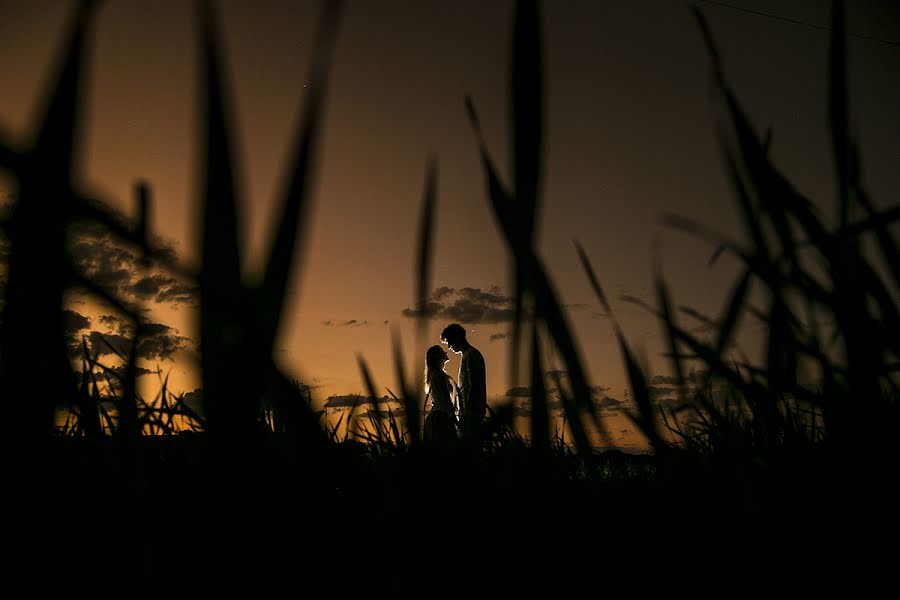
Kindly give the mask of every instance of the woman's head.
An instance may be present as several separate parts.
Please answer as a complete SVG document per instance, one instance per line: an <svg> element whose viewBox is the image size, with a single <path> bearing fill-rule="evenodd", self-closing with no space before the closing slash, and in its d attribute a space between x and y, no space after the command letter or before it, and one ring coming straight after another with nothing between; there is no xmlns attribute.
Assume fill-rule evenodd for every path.
<svg viewBox="0 0 900 600"><path fill-rule="evenodd" d="M433 345L426 351L426 370L431 370L435 369L439 370L443 370L444 364L450 359L442 345Z"/></svg>
<svg viewBox="0 0 900 600"><path fill-rule="evenodd" d="M450 359L443 347L439 345L433 345L426 351L426 357L424 375L425 390L429 393L431 382L432 374L438 371L443 372L444 364Z"/></svg>

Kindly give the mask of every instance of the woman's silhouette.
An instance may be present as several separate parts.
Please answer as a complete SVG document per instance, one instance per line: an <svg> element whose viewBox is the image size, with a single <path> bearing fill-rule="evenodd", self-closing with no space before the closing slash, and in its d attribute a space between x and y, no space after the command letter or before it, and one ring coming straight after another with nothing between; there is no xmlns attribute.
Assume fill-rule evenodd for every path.
<svg viewBox="0 0 900 600"><path fill-rule="evenodd" d="M457 435L457 399L456 386L451 376L444 371L444 365L448 362L449 356L441 345L435 345L430 347L426 353L424 380L426 396L426 410L429 410L424 425L424 438L426 442L441 443L456 439Z"/></svg>

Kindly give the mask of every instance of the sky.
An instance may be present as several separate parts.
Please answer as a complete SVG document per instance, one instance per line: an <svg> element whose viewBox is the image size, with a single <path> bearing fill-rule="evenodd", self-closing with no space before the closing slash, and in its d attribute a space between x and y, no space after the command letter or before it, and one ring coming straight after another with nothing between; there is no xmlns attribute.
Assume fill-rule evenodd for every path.
<svg viewBox="0 0 900 600"><path fill-rule="evenodd" d="M338 407L344 396L365 392L355 357L366 359L379 387L396 389L390 331L400 334L409 372L419 375L425 358L416 354L413 321L403 314L413 306L415 251L426 159L436 156L438 180L431 297L444 308L429 325L428 338L435 344L444 325L459 320L486 358L488 393L493 403L512 400L523 383L509 381L509 256L486 197L476 141L466 118L463 98L472 95L493 157L508 176L507 87L513 2L348 1L340 24L323 124L317 181L303 258L294 276L275 358L284 371L311 386L315 401ZM657 254L676 302L714 316L720 311L737 265L724 259L709 267L710 245L662 224L666 213L690 217L733 237L740 235L735 205L724 172L718 137L725 120L713 88L708 54L687 1L548 1L542 4L546 112L544 177L538 216L537 245L565 305L592 383L606 402L618 445L633 448L641 444L620 414L628 393L625 373L615 338L579 264L572 240L584 245L624 331L662 387L668 371L655 318L621 296L653 301L653 263ZM105 0L96 14L89 56L79 184L126 215L134 215L133 185L141 179L153 188L152 229L185 265L198 266L197 24L191 3L173 0ZM834 198L826 113L828 0L695 2L706 15L723 58L725 73L757 128L773 128L772 156L796 187L830 215ZM320 2L214 2L221 26L241 197L245 276L252 277L262 263L292 133L303 105L310 53ZM851 112L864 164L864 181L876 201L890 202L900 186L900 4L886 0L856 0L848 5ZM87 231L73 252L86 270L144 306L157 328L141 355L146 369L161 367L177 390L192 391L199 385L196 375L197 302L191 286L163 272L140 273L133 253L98 231ZM25 148L75 2L2 0L0 9L0 140ZM73 333L122 342L129 332L108 308L75 293L68 306ZM15 185L7 176L0 181L0 199L14 197ZM454 355L446 370L455 376L459 359ZM743 339L751 348L758 341L750 329Z"/></svg>

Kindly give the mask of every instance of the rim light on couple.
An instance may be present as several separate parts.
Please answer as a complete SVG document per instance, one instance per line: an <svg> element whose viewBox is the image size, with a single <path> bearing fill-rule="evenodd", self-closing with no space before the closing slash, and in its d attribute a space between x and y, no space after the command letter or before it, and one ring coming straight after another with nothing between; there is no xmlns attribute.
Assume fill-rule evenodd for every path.
<svg viewBox="0 0 900 600"><path fill-rule="evenodd" d="M441 342L453 352L462 356L456 380L443 370L450 357L442 345L432 345L426 353L424 380L427 416L425 421L424 438L426 442L440 443L461 437L470 438L478 434L485 417L486 407L486 385L484 357L478 349L470 344L466 338L466 330L458 322L447 326L441 333Z"/></svg>

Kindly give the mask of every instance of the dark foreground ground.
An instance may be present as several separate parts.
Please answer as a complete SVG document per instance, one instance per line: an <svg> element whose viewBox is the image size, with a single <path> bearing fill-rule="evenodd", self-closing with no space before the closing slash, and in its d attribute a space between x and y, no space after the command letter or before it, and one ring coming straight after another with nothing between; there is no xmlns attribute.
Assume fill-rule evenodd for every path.
<svg viewBox="0 0 900 600"><path fill-rule="evenodd" d="M24 469L9 465L2 505L3 598L58 596L139 598L148 597L431 597L688 597L753 598L874 597L893 590L899 529L895 502L886 483L895 474L840 470L818 457L760 457L722 461L600 453L591 468L573 456L555 452L543 457L513 445L492 453L416 451L378 458L354 443L302 449L272 435L264 438L249 459L247 451L234 460L213 459L203 435L142 438L136 447L126 448L110 440L91 446L83 440L59 439L42 459Z"/></svg>

